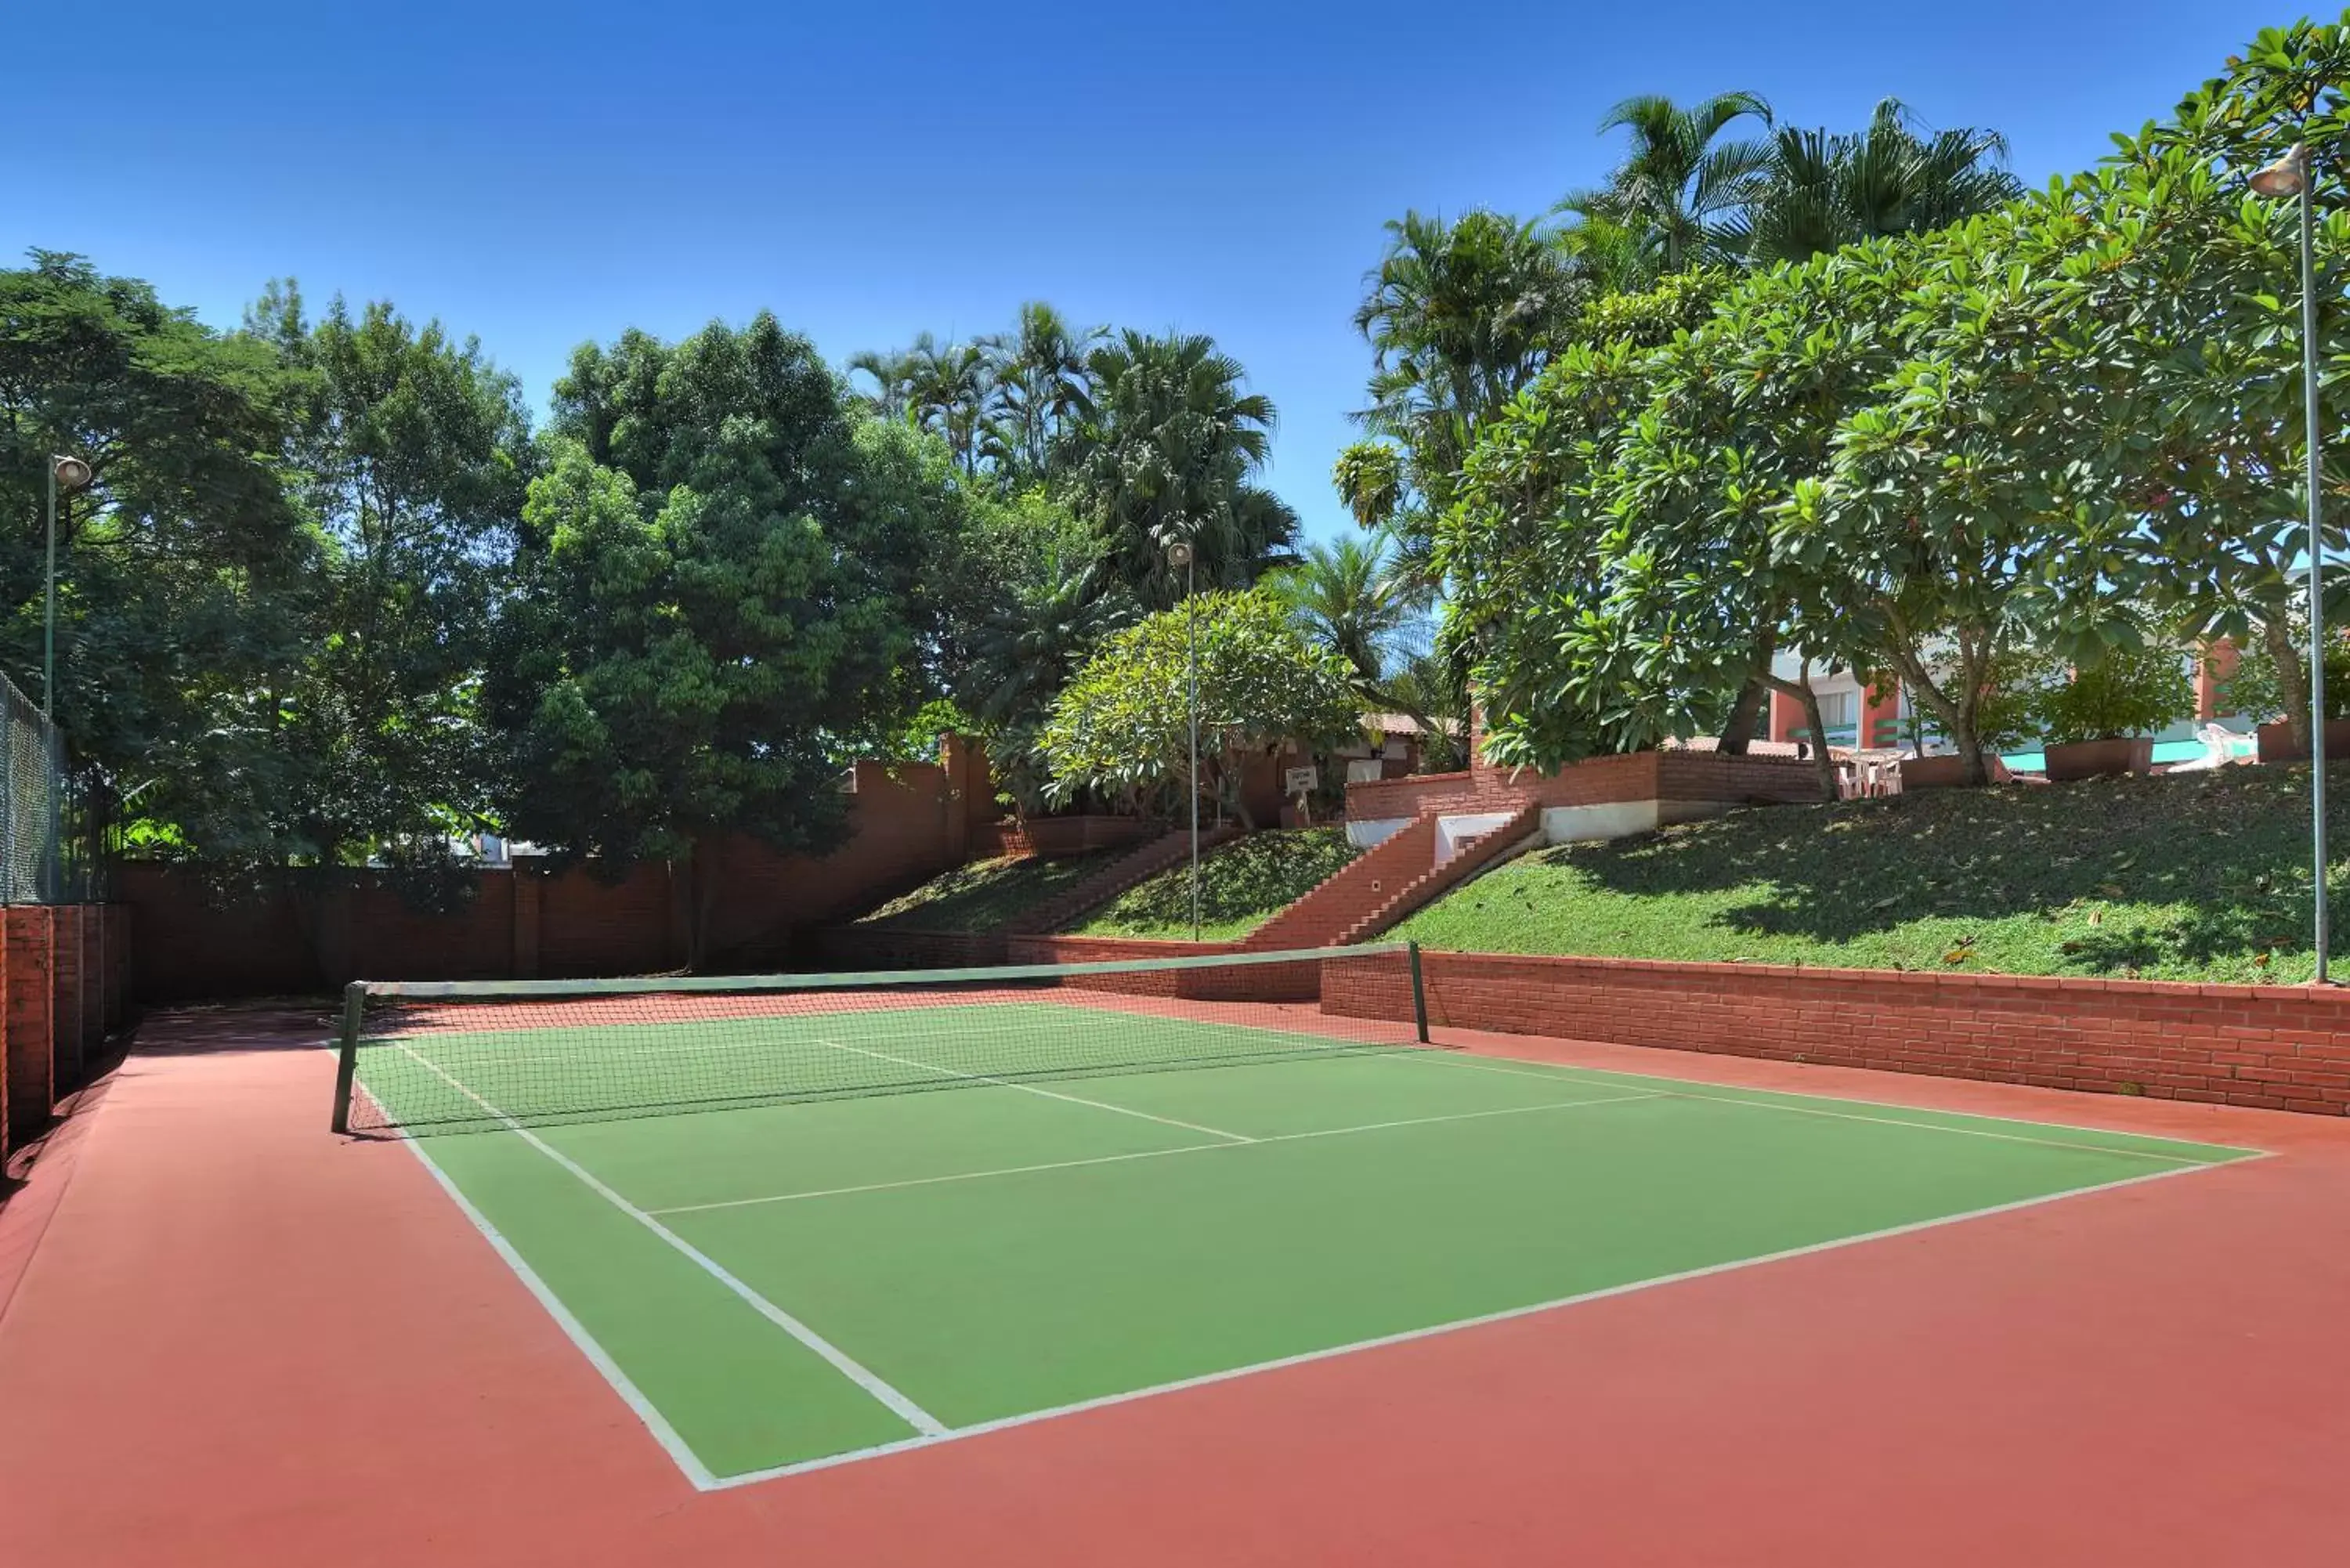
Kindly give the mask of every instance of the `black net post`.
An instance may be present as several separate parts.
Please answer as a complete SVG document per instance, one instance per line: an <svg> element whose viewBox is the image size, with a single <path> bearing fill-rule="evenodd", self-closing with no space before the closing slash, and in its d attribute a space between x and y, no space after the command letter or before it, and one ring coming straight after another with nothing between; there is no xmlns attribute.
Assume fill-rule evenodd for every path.
<svg viewBox="0 0 2350 1568"><path fill-rule="evenodd" d="M1421 1044L1429 1044L1430 1040L1424 989L1420 949L1417 940L1408 942L1409 968L1416 1028L1416 1039Z"/></svg>
<svg viewBox="0 0 2350 1568"><path fill-rule="evenodd" d="M346 988L331 1126L331 1130L338 1135L348 1132L349 1112L368 991L365 981L351 981Z"/></svg>

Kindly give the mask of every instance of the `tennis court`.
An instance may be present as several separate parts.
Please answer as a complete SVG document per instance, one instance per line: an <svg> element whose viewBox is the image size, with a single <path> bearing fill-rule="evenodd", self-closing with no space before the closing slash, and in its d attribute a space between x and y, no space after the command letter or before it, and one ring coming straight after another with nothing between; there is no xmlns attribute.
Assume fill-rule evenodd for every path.
<svg viewBox="0 0 2350 1568"><path fill-rule="evenodd" d="M401 1135L692 1482L707 1490L964 1438L1103 1405L2125 1184L2183 1176L2250 1156L2239 1148L1468 1054L1420 1044L1412 1026L1329 1019L1309 1005L1135 993L1141 982L1205 977L1113 972L1079 984L1066 970L721 987L377 987L346 1051L353 1127ZM1403 964L1401 949L1370 949L1310 961Z"/></svg>

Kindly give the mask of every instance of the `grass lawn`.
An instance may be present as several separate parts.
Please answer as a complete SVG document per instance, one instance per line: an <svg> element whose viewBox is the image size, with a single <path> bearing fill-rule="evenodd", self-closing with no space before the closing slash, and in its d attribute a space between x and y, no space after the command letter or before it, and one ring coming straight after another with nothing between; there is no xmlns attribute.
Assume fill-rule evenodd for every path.
<svg viewBox="0 0 2350 1568"><path fill-rule="evenodd" d="M859 917L856 924L887 923L921 930L962 932L991 930L1102 867L1124 851L1111 848L1063 858L1010 857L974 862L949 871Z"/></svg>
<svg viewBox="0 0 2350 1568"><path fill-rule="evenodd" d="M1823 805L1758 808L1633 839L1537 851L1473 881L1405 922L1393 935L1451 950L2242 982L2305 981L2313 971L2306 768L2234 767L2197 774L2060 785L1940 791ZM2350 889L2350 766L2329 770L2330 886L2337 904ZM2350 953L2337 927L2334 953Z"/></svg>
<svg viewBox="0 0 2350 1568"><path fill-rule="evenodd" d="M1231 940L1244 936L1351 861L1357 853L1347 845L1342 826L1267 830L1245 836L1204 856L1201 864L1202 940ZM1080 934L1188 940L1191 934L1189 862L1140 883L1070 929Z"/></svg>

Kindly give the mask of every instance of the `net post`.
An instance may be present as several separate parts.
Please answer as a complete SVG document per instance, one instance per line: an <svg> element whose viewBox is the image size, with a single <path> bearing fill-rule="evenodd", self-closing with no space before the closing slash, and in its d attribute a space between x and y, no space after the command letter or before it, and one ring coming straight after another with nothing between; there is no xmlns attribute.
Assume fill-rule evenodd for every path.
<svg viewBox="0 0 2350 1568"><path fill-rule="evenodd" d="M1418 1044L1430 1044L1419 944L1414 940L1407 944L1411 991Z"/></svg>
<svg viewBox="0 0 2350 1568"><path fill-rule="evenodd" d="M362 1027L367 992L366 981L354 981L346 987L331 1125L331 1130L338 1135L348 1133L359 1043Z"/></svg>

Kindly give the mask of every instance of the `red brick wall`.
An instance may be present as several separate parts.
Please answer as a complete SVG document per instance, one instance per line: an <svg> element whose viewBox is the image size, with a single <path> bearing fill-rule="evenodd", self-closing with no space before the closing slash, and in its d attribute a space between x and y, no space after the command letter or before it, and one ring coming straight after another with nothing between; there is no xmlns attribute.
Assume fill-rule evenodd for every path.
<svg viewBox="0 0 2350 1568"><path fill-rule="evenodd" d="M1170 996L1205 1001L1311 1001L1320 993L1320 965L1266 963L1233 967L1155 971L1131 975L1074 975L1060 983L1075 988L1138 995ZM1067 964L1160 958L1193 958L1242 951L1240 943L1172 941L1146 939L1066 936L1016 936L1008 940L1007 960L1014 964Z"/></svg>
<svg viewBox="0 0 2350 1568"><path fill-rule="evenodd" d="M608 883L580 867L548 873L524 858L521 869L473 873L471 897L446 912L418 910L364 875L355 889L318 897L260 889L226 897L212 888L202 868L133 861L117 871L122 899L133 909L136 995L153 1000L329 991L353 978L462 979L559 977L660 971L686 962L685 909L666 863L637 864ZM827 857L779 856L754 842L736 841L709 858L717 884L709 908L705 946L711 967L775 967L788 959L800 934L962 862L992 829L995 808L982 753L949 736L937 763L855 765L847 840Z"/></svg>
<svg viewBox="0 0 2350 1568"><path fill-rule="evenodd" d="M1819 799L1819 782L1811 762L1792 758L1672 750L1591 758L1547 776L1482 768L1470 772L1367 782L1347 787L1347 814L1357 821L1389 819L1432 812L1454 814L1512 810L1530 800L1550 808L1647 800L1731 803L1808 802Z"/></svg>
<svg viewBox="0 0 2350 1568"><path fill-rule="evenodd" d="M816 934L816 950L827 968L857 971L973 967L1006 963L1007 937L1000 930L973 932L918 930L879 922L868 925L853 924L829 928Z"/></svg>
<svg viewBox="0 0 2350 1568"><path fill-rule="evenodd" d="M46 1125L59 1087L55 1076L51 1026L54 990L50 969L52 910L45 907L18 905L0 912L0 965L5 969L5 998L0 998L0 1031L5 1033L9 1110L8 1144L15 1147Z"/></svg>
<svg viewBox="0 0 2350 1568"><path fill-rule="evenodd" d="M81 1081L83 1065L82 1008L83 996L82 906L59 906L53 909L51 926L52 1033L51 1052L54 1093L61 1098L68 1086Z"/></svg>
<svg viewBox="0 0 2350 1568"><path fill-rule="evenodd" d="M106 1037L120 1017L123 947L120 908L98 906L25 907L0 910L0 1155L17 1146L46 1126L55 1103L84 1085L102 1054Z"/></svg>
<svg viewBox="0 0 2350 1568"><path fill-rule="evenodd" d="M2350 1108L2350 991L1981 975L1960 975L1432 952L1422 955L1431 1024L2106 1092L2339 1115ZM1352 965L1325 977L1324 1012L1399 1021L1411 1017L1408 982L1398 971Z"/></svg>

